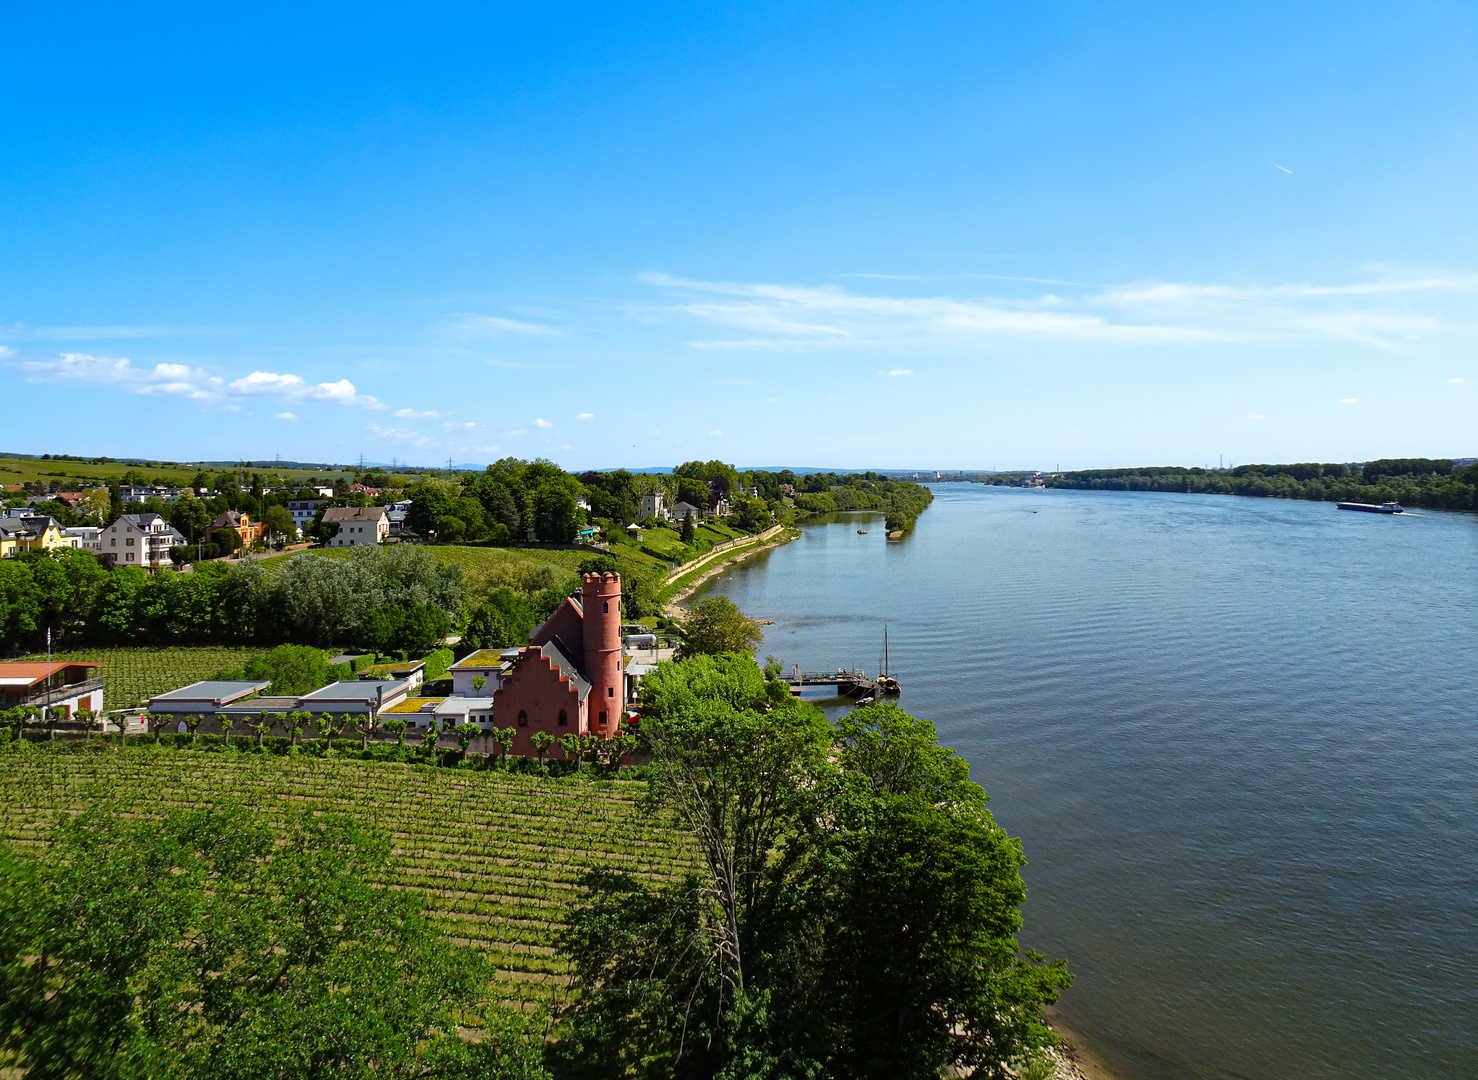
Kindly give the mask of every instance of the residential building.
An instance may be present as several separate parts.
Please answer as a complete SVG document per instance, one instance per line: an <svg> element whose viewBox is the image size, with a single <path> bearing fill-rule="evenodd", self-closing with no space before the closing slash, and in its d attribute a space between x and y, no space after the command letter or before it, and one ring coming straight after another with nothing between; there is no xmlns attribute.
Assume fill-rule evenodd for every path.
<svg viewBox="0 0 1478 1080"><path fill-rule="evenodd" d="M290 499L287 504L287 508L295 525L301 533L309 526L313 524L320 508L327 505L328 499Z"/></svg>
<svg viewBox="0 0 1478 1080"><path fill-rule="evenodd" d="M0 662L0 710L28 706L55 718L70 717L83 708L95 713L103 709L105 679L101 671L102 664L93 662Z"/></svg>
<svg viewBox="0 0 1478 1080"><path fill-rule="evenodd" d="M141 502L150 497L157 498L166 503L172 503L178 499L181 489L176 487L146 486L133 487L129 486L124 486L119 488L120 497L125 504L137 502Z"/></svg>
<svg viewBox="0 0 1478 1080"><path fill-rule="evenodd" d="M102 538L103 543L101 555L114 558L116 565L152 568L170 564L169 551L171 546L184 544L187 539L174 529L157 513L125 514L108 526Z"/></svg>
<svg viewBox="0 0 1478 1080"><path fill-rule="evenodd" d="M442 730L447 731L466 724L474 724L486 732L494 727L494 713L495 703L492 694L480 697L454 696L440 700L432 711Z"/></svg>
<svg viewBox="0 0 1478 1080"><path fill-rule="evenodd" d="M102 538L103 528L99 526L77 526L62 529L63 536L72 538L73 542L71 546L102 554Z"/></svg>
<svg viewBox="0 0 1478 1080"><path fill-rule="evenodd" d="M386 508L382 506L363 507L332 507L324 513L323 520L324 525L338 525L338 530L328 542L329 547L369 546L383 543L388 535L389 523Z"/></svg>
<svg viewBox="0 0 1478 1080"><path fill-rule="evenodd" d="M642 495L640 501L639 520L646 520L650 518L661 519L668 516L665 493L659 489Z"/></svg>
<svg viewBox="0 0 1478 1080"><path fill-rule="evenodd" d="M206 526L203 535L203 542L211 544L213 534L218 530L227 528L235 530L240 538L242 547L250 548L261 535L262 529L259 523L253 522L245 512L228 510L221 513Z"/></svg>
<svg viewBox="0 0 1478 1080"><path fill-rule="evenodd" d="M27 514L23 516L13 513L0 517L0 557L9 558L23 550L48 550L78 546L76 538L65 534L57 521L50 517Z"/></svg>
<svg viewBox="0 0 1478 1080"><path fill-rule="evenodd" d="M487 649L474 652L447 667L447 674L452 677L452 696L492 696L499 687L501 673L507 670L519 653L519 648L505 650ZM474 685L477 678L484 679L482 686Z"/></svg>
<svg viewBox="0 0 1478 1080"><path fill-rule="evenodd" d="M702 521L705 515L705 511L687 501L679 501L672 509L672 518L679 522L691 515L696 523Z"/></svg>
<svg viewBox="0 0 1478 1080"><path fill-rule="evenodd" d="M722 485L714 480L707 483L709 494L707 512L708 517L723 517L733 513L727 497L727 483Z"/></svg>
<svg viewBox="0 0 1478 1080"><path fill-rule="evenodd" d="M546 623L532 633L530 646L517 650L506 670L499 671L499 683L493 701L497 727L515 729L513 753L532 757L538 753L530 737L541 729L556 738L567 734L611 736L621 732L628 695L620 635L620 576L614 573L584 575L581 594L567 598Z"/></svg>

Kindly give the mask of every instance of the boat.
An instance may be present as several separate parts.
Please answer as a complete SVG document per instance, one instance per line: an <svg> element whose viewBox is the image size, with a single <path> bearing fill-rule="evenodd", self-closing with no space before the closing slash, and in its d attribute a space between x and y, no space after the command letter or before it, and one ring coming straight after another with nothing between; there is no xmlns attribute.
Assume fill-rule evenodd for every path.
<svg viewBox="0 0 1478 1080"><path fill-rule="evenodd" d="M861 535L867 534L867 530L863 529L856 529L857 533Z"/></svg>
<svg viewBox="0 0 1478 1080"><path fill-rule="evenodd" d="M876 681L876 696L898 696L901 692L901 688L896 678L888 673L889 662L888 647L888 628L885 622L884 649L880 673Z"/></svg>
<svg viewBox="0 0 1478 1080"><path fill-rule="evenodd" d="M1380 505L1349 502L1336 502L1337 509L1383 514L1400 514L1404 512L1402 506L1395 502L1386 502Z"/></svg>

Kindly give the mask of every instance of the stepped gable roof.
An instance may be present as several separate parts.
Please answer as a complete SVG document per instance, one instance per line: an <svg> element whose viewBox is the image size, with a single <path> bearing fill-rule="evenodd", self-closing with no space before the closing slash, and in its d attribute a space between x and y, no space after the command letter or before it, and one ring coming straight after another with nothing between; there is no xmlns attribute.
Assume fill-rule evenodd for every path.
<svg viewBox="0 0 1478 1080"><path fill-rule="evenodd" d="M567 678L576 687L581 700L586 699L593 686L560 643L558 638L554 638L540 648L539 653L559 668L561 674Z"/></svg>

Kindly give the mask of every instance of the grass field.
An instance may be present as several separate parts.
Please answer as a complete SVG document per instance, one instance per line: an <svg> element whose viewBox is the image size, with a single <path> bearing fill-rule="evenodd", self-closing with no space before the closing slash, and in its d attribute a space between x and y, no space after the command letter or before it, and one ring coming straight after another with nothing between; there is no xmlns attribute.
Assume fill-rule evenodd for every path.
<svg viewBox="0 0 1478 1080"><path fill-rule="evenodd" d="M138 811L161 816L176 808L230 802L247 806L276 827L310 807L345 813L390 835L394 843L393 866L380 884L418 891L449 938L485 949L497 966L498 995L511 1003L547 1005L564 988L567 965L554 953L554 937L579 895L578 878L588 867L623 868L643 876L670 879L690 867L689 850L680 835L655 826L633 808L644 786L633 782L554 779L383 762L192 751L146 745L125 749L100 743L85 752L32 744L0 748L0 841L19 844L39 843L59 815L75 812L88 800L134 802Z"/></svg>
<svg viewBox="0 0 1478 1080"><path fill-rule="evenodd" d="M35 481L50 482L54 480L64 482L66 490L72 487L71 481L76 481L76 487L87 487L120 480L124 473L130 471L178 485L186 484L200 471L200 467L166 462L135 464L120 462L97 464L83 462L22 457L0 457L0 485L24 484ZM280 476L286 479L303 480L313 476L328 478L351 475L350 471L311 470L265 467L256 467L246 471ZM208 467L204 470L212 476L220 472L237 471L228 467Z"/></svg>
<svg viewBox="0 0 1478 1080"><path fill-rule="evenodd" d="M170 648L101 648L52 653L52 659L59 661L98 661L103 662L105 709L141 707L152 696L201 680L211 678L217 671L240 669L249 658L266 653L266 648L194 647ZM46 660L45 653L22 658L28 660Z"/></svg>
<svg viewBox="0 0 1478 1080"><path fill-rule="evenodd" d="M491 567L549 565L574 574L583 560L600 555L600 552L586 549L484 547L453 545L431 545L426 548L438 564L458 564L470 579L475 579L479 572ZM627 545L613 545L611 553L621 573L660 577L667 573L667 564ZM338 558L349 558L354 548L324 548L315 550L312 554ZM292 555L278 555L262 560L263 567L270 573L281 567Z"/></svg>

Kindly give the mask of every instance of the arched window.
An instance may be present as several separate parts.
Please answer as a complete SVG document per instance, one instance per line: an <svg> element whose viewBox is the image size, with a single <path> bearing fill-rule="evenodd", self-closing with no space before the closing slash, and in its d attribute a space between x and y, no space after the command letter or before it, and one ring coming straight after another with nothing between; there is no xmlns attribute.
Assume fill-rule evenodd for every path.
<svg viewBox="0 0 1478 1080"><path fill-rule="evenodd" d="M518 715L518 720L517 722L519 726L527 726L528 722L528 715L526 711L521 710Z"/></svg>
<svg viewBox="0 0 1478 1080"><path fill-rule="evenodd" d="M558 714L558 726L568 726L568 719L567 710L561 709Z"/></svg>
<svg viewBox="0 0 1478 1080"><path fill-rule="evenodd" d="M609 601L603 601L602 606L602 613L609 613Z"/></svg>

